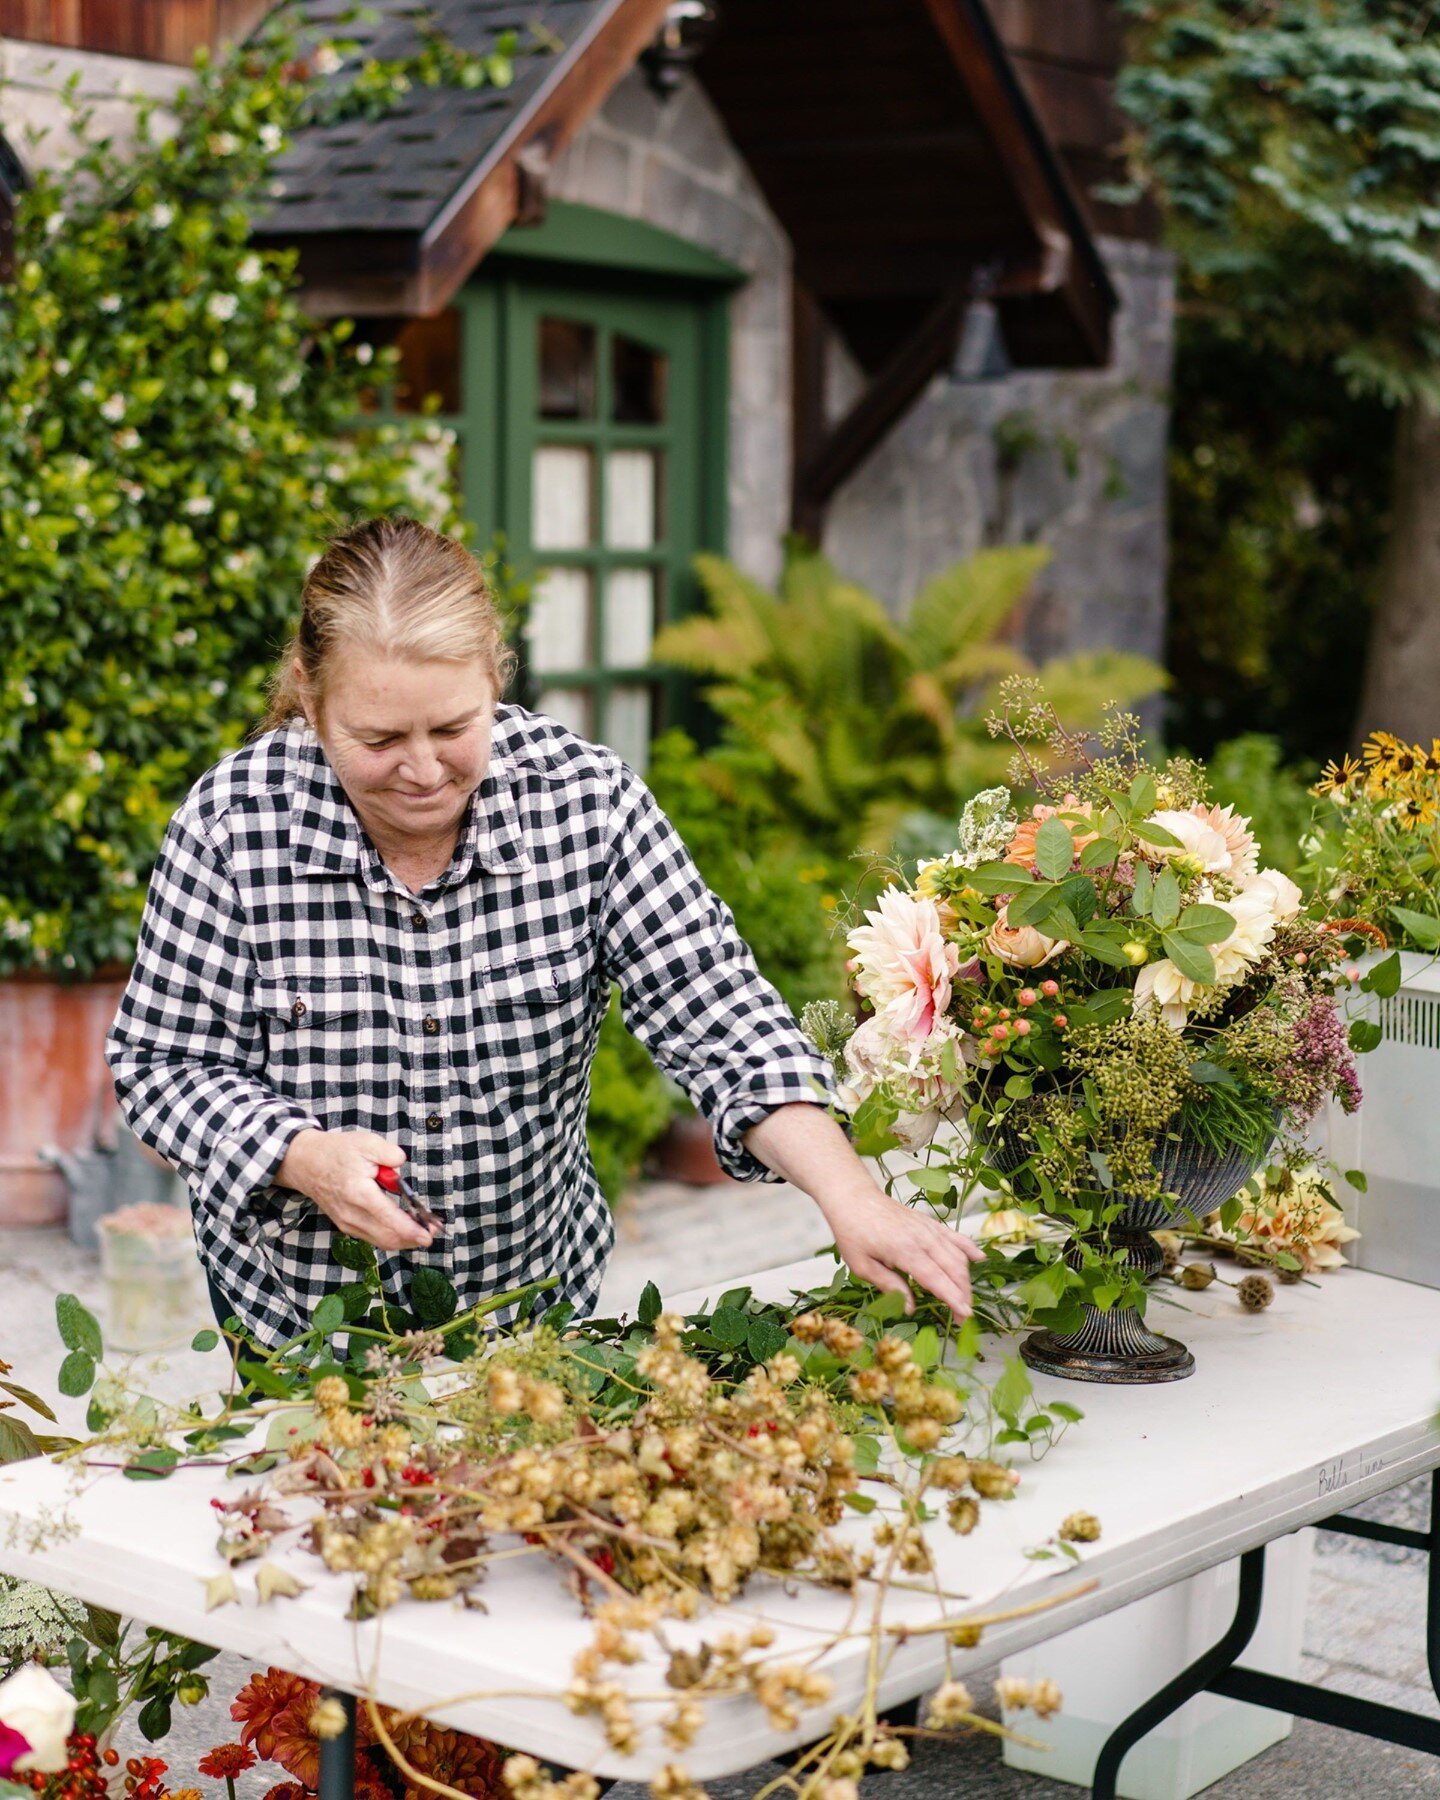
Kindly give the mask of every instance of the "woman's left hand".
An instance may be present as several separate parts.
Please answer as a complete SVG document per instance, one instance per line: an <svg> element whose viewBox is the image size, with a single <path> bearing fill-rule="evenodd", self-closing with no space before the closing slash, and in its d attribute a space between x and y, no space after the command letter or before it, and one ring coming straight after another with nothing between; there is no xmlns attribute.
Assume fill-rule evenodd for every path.
<svg viewBox="0 0 1440 1800"><path fill-rule="evenodd" d="M865 1185L816 1198L833 1232L837 1250L854 1275L883 1290L903 1293L908 1314L915 1307L907 1276L947 1305L958 1322L968 1318L973 1308L969 1264L984 1259L984 1251L973 1241L935 1218L892 1199L867 1179Z"/></svg>

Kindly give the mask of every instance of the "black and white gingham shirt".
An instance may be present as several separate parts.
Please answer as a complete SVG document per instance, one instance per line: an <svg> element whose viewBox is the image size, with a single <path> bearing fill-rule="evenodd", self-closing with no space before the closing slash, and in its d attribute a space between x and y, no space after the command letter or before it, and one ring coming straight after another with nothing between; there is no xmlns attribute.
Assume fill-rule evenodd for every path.
<svg viewBox="0 0 1440 1800"><path fill-rule="evenodd" d="M830 1069L807 1042L645 785L617 756L518 706L499 707L488 774L472 799L450 868L416 897L389 871L363 831L312 730L296 721L224 759L198 782L172 819L151 882L134 969L106 1047L123 1113L133 1130L185 1175L203 1257L245 1324L268 1347L297 1334L324 1293L354 1279L331 1258L332 1225L313 1203L272 1184L290 1141L302 1127L372 1130L405 1146L409 1179L446 1225L430 1249L379 1256L387 1298L402 1304L422 1262L443 1268L465 1304L551 1272L562 1278L554 1297L591 1311L614 1232L588 1156L585 1132L589 1069L612 981L619 984L626 1023L711 1121L722 1166L741 1179L774 1179L740 1139L776 1106L830 1094Z"/></svg>

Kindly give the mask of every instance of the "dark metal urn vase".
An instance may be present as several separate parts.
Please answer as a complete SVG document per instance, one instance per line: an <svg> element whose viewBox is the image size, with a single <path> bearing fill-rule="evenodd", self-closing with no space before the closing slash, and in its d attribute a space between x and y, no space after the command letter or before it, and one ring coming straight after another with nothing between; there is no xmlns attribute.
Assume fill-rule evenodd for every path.
<svg viewBox="0 0 1440 1800"><path fill-rule="evenodd" d="M1159 1200L1129 1199L1116 1219L1086 1235L1091 1244L1107 1244L1112 1253L1123 1253L1127 1266L1148 1280L1163 1267L1163 1254L1151 1233L1190 1223L1237 1194L1265 1159L1237 1149L1216 1151L1185 1137L1161 1139L1155 1157L1165 1196ZM1145 1384L1181 1380L1195 1371L1194 1355L1180 1342L1150 1330L1136 1308L1119 1306L1104 1310L1088 1305L1083 1326L1064 1337L1045 1329L1032 1333L1021 1346L1022 1359L1032 1368L1067 1379L1114 1384ZM1005 1173L1015 1170L1029 1151L1013 1133L1001 1132L990 1145L990 1160ZM1075 1269L1081 1265L1081 1251L1072 1245L1065 1258Z"/></svg>

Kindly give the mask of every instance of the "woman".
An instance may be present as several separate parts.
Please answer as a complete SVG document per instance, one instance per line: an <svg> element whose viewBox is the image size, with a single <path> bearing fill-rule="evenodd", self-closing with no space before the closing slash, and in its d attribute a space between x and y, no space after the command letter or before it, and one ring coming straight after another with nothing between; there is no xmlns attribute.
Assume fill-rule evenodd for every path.
<svg viewBox="0 0 1440 1800"><path fill-rule="evenodd" d="M585 1146L588 1074L612 982L619 984L626 1023L712 1122L722 1165L741 1179L789 1179L815 1199L849 1268L881 1287L903 1289L909 1273L963 1317L969 1308L968 1240L882 1194L823 1105L831 1080L643 783L615 754L500 698L512 668L479 564L459 545L408 519L372 519L334 540L306 579L300 627L279 668L264 734L205 773L173 817L152 878L133 972L106 1047L122 1110L133 1131L186 1175L216 1306L270 1347L301 1331L321 1296L350 1278L331 1256L337 1231L376 1245L386 1297L404 1305L417 1268L442 1269L465 1304L550 1273L581 1315L593 1308L614 1231ZM381 1166L399 1167L441 1226L419 1224L376 1184Z"/></svg>

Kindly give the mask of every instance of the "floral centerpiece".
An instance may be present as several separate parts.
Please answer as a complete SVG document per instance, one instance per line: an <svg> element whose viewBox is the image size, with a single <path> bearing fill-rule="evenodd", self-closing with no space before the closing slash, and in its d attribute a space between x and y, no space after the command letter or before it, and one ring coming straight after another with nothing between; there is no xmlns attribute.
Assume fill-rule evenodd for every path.
<svg viewBox="0 0 1440 1800"><path fill-rule="evenodd" d="M1047 1220L1051 1229L1022 1241L1012 1263L1040 1331L1024 1347L1031 1365L1093 1381L1175 1379L1194 1368L1187 1349L1143 1327L1146 1280L1161 1264L1151 1231L1220 1209L1229 1229L1244 1206L1238 1194L1263 1163L1309 1160L1300 1136L1328 1097L1353 1110L1361 1096L1336 992L1344 956L1342 938L1304 914L1300 889L1280 871L1264 868L1247 820L1209 800L1204 768L1188 758L1148 767L1134 718L1112 714L1094 753L1062 724L1031 684L1011 685L991 729L1017 746L1016 776L1042 798L1024 810L1009 787L986 790L964 809L956 850L890 885L849 936L850 970L866 1016L847 1038L832 1016L826 1034L859 1135L928 1152L925 1166L908 1177L932 1203L955 1211L978 1186L1000 1207ZM1044 723L1061 776L1049 772L1026 746Z"/></svg>

